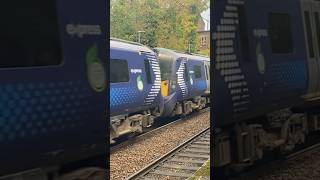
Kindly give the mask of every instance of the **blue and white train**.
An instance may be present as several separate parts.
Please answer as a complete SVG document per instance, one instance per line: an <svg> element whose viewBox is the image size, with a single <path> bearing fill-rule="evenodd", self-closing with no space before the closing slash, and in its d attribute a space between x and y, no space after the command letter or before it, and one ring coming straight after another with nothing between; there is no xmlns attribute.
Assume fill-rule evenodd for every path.
<svg viewBox="0 0 320 180"><path fill-rule="evenodd" d="M305 138L309 133L320 129L319 109L320 87L320 2L316 0L284 0L280 1L272 0L216 0L213 9L213 34L212 39L214 66L213 70L215 91L213 95L214 107L213 117L216 128L214 155L214 162L216 167L224 167L228 165L246 166L263 157L265 151L278 148L282 153L291 150L298 144L305 142Z"/></svg>
<svg viewBox="0 0 320 180"><path fill-rule="evenodd" d="M209 58L196 55L192 55L161 48L152 49L140 44L117 39L110 39L110 117L110 140L112 143L116 137L127 134L137 132L142 132L145 127L151 126L156 118L179 115L186 115L197 109L202 109L208 104L210 91Z"/></svg>

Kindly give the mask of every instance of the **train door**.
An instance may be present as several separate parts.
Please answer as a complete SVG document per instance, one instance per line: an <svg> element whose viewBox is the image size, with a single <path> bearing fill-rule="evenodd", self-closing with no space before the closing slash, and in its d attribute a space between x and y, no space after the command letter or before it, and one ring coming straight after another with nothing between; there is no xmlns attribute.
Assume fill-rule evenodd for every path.
<svg viewBox="0 0 320 180"><path fill-rule="evenodd" d="M192 96L192 92L193 84L195 83L195 79L192 75L194 74L190 72L194 71L193 70L193 68L190 63L191 62L188 58L184 58L185 65L184 76L185 81L187 90L186 93L185 98L190 98L188 97Z"/></svg>
<svg viewBox="0 0 320 180"><path fill-rule="evenodd" d="M206 84L207 85L206 89L206 93L210 92L210 62L208 61L204 61L205 74Z"/></svg>
<svg viewBox="0 0 320 180"><path fill-rule="evenodd" d="M307 53L308 67L309 72L308 77L309 81L308 88L308 93L307 93L309 98L314 97L319 95L320 91L320 75L319 77L320 71L320 2L317 2L313 0L304 0L306 1L302 1L302 11L304 28Z"/></svg>
<svg viewBox="0 0 320 180"><path fill-rule="evenodd" d="M154 81L155 76L153 70L155 57L152 53L146 52L142 52L142 53L144 56L144 68L143 72L145 77L144 78L144 82L143 80L145 87L146 85L146 92L150 92L152 88Z"/></svg>

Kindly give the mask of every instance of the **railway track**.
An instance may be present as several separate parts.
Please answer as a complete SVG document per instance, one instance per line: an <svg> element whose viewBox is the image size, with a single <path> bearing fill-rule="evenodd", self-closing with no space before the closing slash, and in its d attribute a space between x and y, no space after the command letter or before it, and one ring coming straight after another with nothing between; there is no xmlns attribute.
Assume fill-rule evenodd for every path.
<svg viewBox="0 0 320 180"><path fill-rule="evenodd" d="M153 162L134 174L127 178L127 180L165 179L187 179L193 175L210 157L210 128L207 128L194 136L163 156Z"/></svg>
<svg viewBox="0 0 320 180"><path fill-rule="evenodd" d="M287 161L288 160L296 159L307 154L314 153L312 152L320 150L320 142L318 143L317 143L313 145L306 148L302 149L287 156L286 157Z"/></svg>
<svg viewBox="0 0 320 180"><path fill-rule="evenodd" d="M210 107L208 107L206 108L201 110L197 112L195 112L190 115L186 117L183 117L176 119L173 121L169 123L162 125L161 125L158 127L150 128L145 131L145 132L134 137L133 137L123 140L119 143L117 143L113 145L111 145L110 149L110 153L116 152L118 150L124 147L139 141L144 139L148 137L150 135L164 128L177 123L180 121L185 120L206 112L210 111Z"/></svg>

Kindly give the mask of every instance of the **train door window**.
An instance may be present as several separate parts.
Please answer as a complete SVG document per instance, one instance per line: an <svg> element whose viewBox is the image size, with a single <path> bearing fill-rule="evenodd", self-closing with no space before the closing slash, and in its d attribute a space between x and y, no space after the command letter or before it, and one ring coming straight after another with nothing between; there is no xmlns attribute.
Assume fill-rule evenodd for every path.
<svg viewBox="0 0 320 180"><path fill-rule="evenodd" d="M293 51L292 26L291 28L291 18L289 14L281 13L270 13L268 22L269 24L269 30L271 45L272 53L279 54L285 54L292 53Z"/></svg>
<svg viewBox="0 0 320 180"><path fill-rule="evenodd" d="M147 79L147 83L150 84L152 84L151 72L150 67L150 63L148 59L145 59L144 63L145 67L145 71Z"/></svg>
<svg viewBox="0 0 320 180"><path fill-rule="evenodd" d="M309 55L310 58L314 58L315 56L313 44L312 30L311 23L311 19L310 14L307 10L306 12L305 10L304 15L306 27L307 39L308 43Z"/></svg>
<svg viewBox="0 0 320 180"><path fill-rule="evenodd" d="M208 69L208 65L205 65L206 75L206 79L209 80L209 75L210 77Z"/></svg>
<svg viewBox="0 0 320 180"><path fill-rule="evenodd" d="M316 29L317 35L318 48L319 54L320 52L320 22L319 13L317 12L315 12Z"/></svg>
<svg viewBox="0 0 320 180"><path fill-rule="evenodd" d="M194 65L194 70L195 78L197 79L201 78L201 66L197 65Z"/></svg>
<svg viewBox="0 0 320 180"><path fill-rule="evenodd" d="M62 56L57 13L56 6L56 0L32 0L30 1L7 1L6 3L2 4L0 14L2 27L0 30L0 37L1 41L0 46L0 68L19 67L45 66L58 65L62 63Z"/></svg>
<svg viewBox="0 0 320 180"><path fill-rule="evenodd" d="M110 82L112 83L129 82L129 77L128 62L125 60L115 59L111 59L110 62Z"/></svg>
<svg viewBox="0 0 320 180"><path fill-rule="evenodd" d="M240 43L241 48L242 56L245 61L250 61L250 56L249 41L248 30L247 23L247 19L246 15L245 6L244 5L240 5L239 7L238 5L239 15L239 23Z"/></svg>
<svg viewBox="0 0 320 180"><path fill-rule="evenodd" d="M190 79L188 71L187 63L185 63L184 76L185 79L188 83L190 80Z"/></svg>

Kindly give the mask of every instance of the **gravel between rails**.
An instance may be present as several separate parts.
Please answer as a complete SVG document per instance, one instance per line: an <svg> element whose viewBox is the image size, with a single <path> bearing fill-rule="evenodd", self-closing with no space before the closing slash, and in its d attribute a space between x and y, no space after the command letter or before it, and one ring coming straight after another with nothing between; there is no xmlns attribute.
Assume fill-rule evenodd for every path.
<svg viewBox="0 0 320 180"><path fill-rule="evenodd" d="M111 154L110 155L110 180L116 180L125 179L137 171L141 169L153 161L165 154L193 136L194 135L207 128L210 126L210 111L207 111L193 117L180 121L177 123L166 127L156 132L151 134L145 139L135 143L127 146Z"/></svg>
<svg viewBox="0 0 320 180"><path fill-rule="evenodd" d="M319 180L320 178L320 149L317 150L317 151L303 155L300 157L294 159L290 159L280 168L275 170L270 174L257 178L257 180Z"/></svg>

